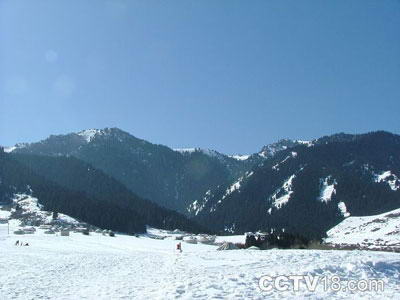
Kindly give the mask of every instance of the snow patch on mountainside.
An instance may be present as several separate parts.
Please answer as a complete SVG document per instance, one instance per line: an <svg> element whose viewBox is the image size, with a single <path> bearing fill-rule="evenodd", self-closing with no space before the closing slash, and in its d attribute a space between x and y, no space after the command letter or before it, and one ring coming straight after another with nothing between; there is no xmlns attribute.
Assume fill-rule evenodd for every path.
<svg viewBox="0 0 400 300"><path fill-rule="evenodd" d="M233 193L236 192L240 192L240 188L241 188L244 181L245 180L251 177L254 173L253 171L249 171L251 172L246 172L244 176L240 177L238 180L233 183L226 189L224 194L223 195L216 203L212 204L211 208L210 209L210 213L212 213L216 210L218 205L222 203L225 199ZM191 204L190 205L187 210L189 213L193 213L196 215L203 210L207 203L212 197L213 195L211 191L207 191L205 195L201 201L196 200Z"/></svg>
<svg viewBox="0 0 400 300"><path fill-rule="evenodd" d="M194 215L198 215L204 208L212 194L211 195L211 190L208 190L203 198L201 202L199 200L195 200L194 202L190 204L187 210L190 213L194 213Z"/></svg>
<svg viewBox="0 0 400 300"><path fill-rule="evenodd" d="M11 147L6 147L4 148L4 152L9 153L13 152L16 148L17 150L17 147L15 146Z"/></svg>
<svg viewBox="0 0 400 300"><path fill-rule="evenodd" d="M250 156L251 155L230 155L232 156L228 156L235 159L239 161L243 161L248 159Z"/></svg>
<svg viewBox="0 0 400 300"><path fill-rule="evenodd" d="M196 150L200 148L177 148L173 149L173 150L180 153L192 153L196 151L198 151Z"/></svg>
<svg viewBox="0 0 400 300"><path fill-rule="evenodd" d="M4 152L9 153L10 153L16 150L17 149L21 149L26 147L30 144L26 143L18 143L14 146L10 147L4 147Z"/></svg>
<svg viewBox="0 0 400 300"><path fill-rule="evenodd" d="M10 222L20 225L48 224L53 221L53 212L43 210L43 206L39 202L39 200L31 195L23 193L18 193L13 196L12 203L14 207L9 211L3 210L3 206L0 206L0 217L6 217L12 221ZM69 224L78 224L79 222L75 219L67 215L58 212L57 220Z"/></svg>
<svg viewBox="0 0 400 300"><path fill-rule="evenodd" d="M265 147L264 150L259 153L259 157L260 156L264 158L268 158L273 157L276 153L280 151L288 149L287 148L287 146L275 147L271 145L269 145Z"/></svg>
<svg viewBox="0 0 400 300"><path fill-rule="evenodd" d="M89 130L84 130L78 133L79 136L83 137L86 141L88 143L92 141L96 135L101 134L102 132L102 130L96 129L87 129Z"/></svg>
<svg viewBox="0 0 400 300"><path fill-rule="evenodd" d="M311 141L297 140L284 139L282 140L277 141L279 142L274 143L264 146L260 152L259 151L258 155L264 158L270 158L276 155L278 152L292 148L296 146L303 145L310 147L314 145L315 144Z"/></svg>
<svg viewBox="0 0 400 300"><path fill-rule="evenodd" d="M378 183L382 182L386 182L393 191L397 191L400 187L400 181L398 177L393 173L390 171L385 171L380 174L375 174L375 182L379 182Z"/></svg>
<svg viewBox="0 0 400 300"><path fill-rule="evenodd" d="M247 172L244 176L241 177L229 187L228 187L223 196L222 199L223 200L228 196L234 192L240 189L242 183L244 179L251 177L253 174L252 170L251 172ZM221 202L221 201L222 200L218 201Z"/></svg>
<svg viewBox="0 0 400 300"><path fill-rule="evenodd" d="M310 147L314 145L313 141L299 140L294 141L300 144L307 145L305 146Z"/></svg>
<svg viewBox="0 0 400 300"><path fill-rule="evenodd" d="M293 192L292 189L293 179L297 176L294 174L289 177L277 191L269 197L269 201L272 203L272 207L274 207L277 209L279 209L284 205L288 203ZM269 215L270 214L272 213L272 209L271 207L268 211Z"/></svg>
<svg viewBox="0 0 400 300"><path fill-rule="evenodd" d="M345 218L350 216L350 214L347 210L347 208L344 202L339 202L338 204L338 208L341 213L344 218L345 216Z"/></svg>
<svg viewBox="0 0 400 300"><path fill-rule="evenodd" d="M291 158L296 158L297 156L297 152L291 152L291 155L289 155L284 159L280 162L274 165L272 168L273 169L277 171L279 171L279 167Z"/></svg>
<svg viewBox="0 0 400 300"><path fill-rule="evenodd" d="M359 245L364 248L368 248L372 249L377 248L386 248L391 247L400 249L400 209L396 209L382 214L362 217L349 217L347 218L327 232L327 238L325 239L325 243L347 245Z"/></svg>
<svg viewBox="0 0 400 300"><path fill-rule="evenodd" d="M219 204L221 204L223 200L224 200L230 195L236 191L240 192L240 189L244 180L249 178L255 173L252 171L248 172L246 172L246 174L233 183L226 189L224 194L223 195L217 202L212 205L210 209L210 213L214 212ZM190 204L187 210L190 213L194 213L194 215L198 215L204 208L212 196L213 196L211 190L208 190L205 195L200 201L196 200Z"/></svg>
<svg viewBox="0 0 400 300"><path fill-rule="evenodd" d="M241 185L242 180L243 182L243 177L240 177L238 180L229 187L227 189L224 195L222 196L222 200L224 200L224 199L235 191L240 189Z"/></svg>
<svg viewBox="0 0 400 300"><path fill-rule="evenodd" d="M336 194L336 190L335 187L337 184L336 180L332 180L330 175L328 177L320 179L321 190L320 191L319 200L322 202L327 203L331 200L333 195ZM329 182L332 182L330 185Z"/></svg>
<svg viewBox="0 0 400 300"><path fill-rule="evenodd" d="M37 198L30 196L32 195L22 194L15 194L14 197L13 202L17 204L21 208L24 213L33 213L38 214L42 213L42 210L43 206L39 203Z"/></svg>

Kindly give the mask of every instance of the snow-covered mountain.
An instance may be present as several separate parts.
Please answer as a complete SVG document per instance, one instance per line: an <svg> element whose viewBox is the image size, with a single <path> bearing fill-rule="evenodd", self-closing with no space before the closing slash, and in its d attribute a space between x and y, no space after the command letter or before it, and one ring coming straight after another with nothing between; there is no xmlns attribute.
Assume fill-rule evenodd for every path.
<svg viewBox="0 0 400 300"><path fill-rule="evenodd" d="M320 237L329 229L348 217L383 213L400 207L400 161L400 136L384 132L375 132L367 134L355 135L341 133L309 141L285 139L263 147L261 151L250 155L229 156L213 150L194 148L172 149L162 145L157 145L135 137L117 128L93 129L65 135L51 136L47 139L37 143L16 145L11 154L15 156L30 154L52 157L76 157L117 180L140 196L193 217L202 224L218 231L235 232L266 230L273 228L298 231L302 234ZM36 165L45 174L45 167ZM54 178L62 179L53 173Z"/></svg>
<svg viewBox="0 0 400 300"><path fill-rule="evenodd" d="M275 143L274 143L264 146L258 154L262 157L266 158L270 158L272 157L279 152L285 150L292 148L299 145L305 145L309 147L313 146L313 142L309 141L296 140L286 139L282 139Z"/></svg>
<svg viewBox="0 0 400 300"><path fill-rule="evenodd" d="M400 173L400 137L386 132L376 132L354 136L341 134L322 138L309 143L301 143L277 152L250 171L251 176L241 178L207 192L205 196L194 202L190 208L196 219L216 230L240 232L276 229L284 229L305 235L316 237L324 236L325 232L349 216L367 216L392 210L400 207L400 183L398 177Z"/></svg>
<svg viewBox="0 0 400 300"><path fill-rule="evenodd" d="M52 135L46 139L38 142L30 143L19 143L12 147L5 148L5 152L38 154L39 155L49 155L54 156L69 155L73 155L79 152L84 147L95 142L97 139L115 139L120 142L123 142L130 135L115 128L105 128L103 129L91 129L85 130L75 133L71 133L63 135Z"/></svg>

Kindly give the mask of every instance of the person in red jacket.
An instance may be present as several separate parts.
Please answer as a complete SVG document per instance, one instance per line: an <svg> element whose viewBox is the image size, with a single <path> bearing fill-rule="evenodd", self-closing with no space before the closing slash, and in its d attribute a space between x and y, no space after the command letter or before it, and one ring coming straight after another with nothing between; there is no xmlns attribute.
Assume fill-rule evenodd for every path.
<svg viewBox="0 0 400 300"><path fill-rule="evenodd" d="M177 250L181 252L182 252L181 242L180 241L177 245Z"/></svg>

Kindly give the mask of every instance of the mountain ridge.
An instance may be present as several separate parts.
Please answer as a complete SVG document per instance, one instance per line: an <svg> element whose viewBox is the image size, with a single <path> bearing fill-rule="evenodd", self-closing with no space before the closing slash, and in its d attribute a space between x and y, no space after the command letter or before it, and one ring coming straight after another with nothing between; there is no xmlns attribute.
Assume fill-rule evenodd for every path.
<svg viewBox="0 0 400 300"><path fill-rule="evenodd" d="M234 227L236 233L258 230L269 230L274 228L296 230L301 227L303 232L320 238L327 230L349 215L376 214L400 207L400 194L398 190L400 183L397 176L400 172L400 136L379 131L355 136L334 136L330 138L325 137L318 141L311 147L301 145L281 151L275 156L252 170L251 175L238 183L231 183L231 187L238 185L232 192L225 196L226 192L231 189L228 185L211 192L203 203L196 203L205 213L198 212L195 217L221 231ZM302 216L307 216L308 222L301 220Z"/></svg>
<svg viewBox="0 0 400 300"><path fill-rule="evenodd" d="M212 230L228 233L284 228L292 230L302 227L303 233L321 238L325 231L350 215L380 213L385 209L395 209L398 203L400 136L386 131L376 131L363 134L351 134L339 133L308 141L283 139L265 146L258 152L239 159L211 150L198 148L172 149L166 146L154 144L135 137L117 128L107 128L102 130L92 129L69 134L52 136L45 140L14 149L11 154L31 154L57 157L61 156L74 157L91 165L119 181L139 196L151 200L160 205L183 213L200 223L210 225ZM304 224L299 213L306 215L308 211L321 216L312 218L316 224Z"/></svg>
<svg viewBox="0 0 400 300"><path fill-rule="evenodd" d="M17 147L10 153L17 153L56 156L74 156L102 170L120 181L139 196L150 199L167 208L173 209L186 213L186 207L194 198L203 193L209 188L230 180L242 174L256 162L242 162L213 150L195 149L189 152L185 151L180 152L163 145L154 144L135 137L117 128L108 128L101 130L92 129L64 135L53 135L46 139L36 143L25 144L21 147Z"/></svg>

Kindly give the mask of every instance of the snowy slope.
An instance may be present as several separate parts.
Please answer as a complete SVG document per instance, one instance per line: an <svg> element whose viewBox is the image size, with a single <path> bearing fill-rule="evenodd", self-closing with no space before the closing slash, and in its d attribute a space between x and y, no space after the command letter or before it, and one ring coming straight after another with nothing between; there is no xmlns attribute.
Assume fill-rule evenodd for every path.
<svg viewBox="0 0 400 300"><path fill-rule="evenodd" d="M383 214L363 217L348 217L339 224L327 232L328 238L324 241L330 244L346 246L356 246L358 245L363 248L374 249L389 248L400 250L400 209L397 209Z"/></svg>
<svg viewBox="0 0 400 300"><path fill-rule="evenodd" d="M49 224L52 220L52 212L43 210L43 206L39 203L38 199L28 194L18 193L14 195L12 201L14 206L17 205L19 206L18 215L18 219L27 222L37 221L42 224ZM67 215L58 212L58 220L66 223L67 224L78 224L79 222L75 219ZM16 208L12 208L8 215L9 218L12 218L12 213L16 214ZM0 205L0 212L3 211Z"/></svg>
<svg viewBox="0 0 400 300"><path fill-rule="evenodd" d="M6 153L10 153L17 149L21 149L26 147L29 144L25 143L18 143L14 146L10 147L4 147L4 152Z"/></svg>
<svg viewBox="0 0 400 300"><path fill-rule="evenodd" d="M65 228L73 228L87 224L80 222L76 219L62 213L58 213L57 218L53 220L53 212L47 211L44 210L42 205L38 203L38 199L28 194L22 193L18 193L13 196L11 205L0 205L0 217L4 222L8 222L12 231L18 230L22 230L26 227L45 225L49 225L54 227L58 227L58 229Z"/></svg>
<svg viewBox="0 0 400 300"><path fill-rule="evenodd" d="M282 139L277 142L264 146L258 154L260 156L265 158L269 158L272 157L281 151L292 148L299 145L305 145L308 147L314 146L312 141L294 140L286 139Z"/></svg>
<svg viewBox="0 0 400 300"><path fill-rule="evenodd" d="M237 160L242 161L246 160L251 156L249 155L230 155L229 157L233 158Z"/></svg>
<svg viewBox="0 0 400 300"><path fill-rule="evenodd" d="M6 147L4 148L4 152L9 153L10 153L16 149L16 146L12 146L14 147Z"/></svg>
<svg viewBox="0 0 400 300"><path fill-rule="evenodd" d="M375 174L375 182L379 182L377 183L383 182L387 183L389 186L393 191L397 191L400 187L400 181L398 177L389 170L390 171L384 171L380 174Z"/></svg>
<svg viewBox="0 0 400 300"><path fill-rule="evenodd" d="M183 253L174 252L176 241L169 239L164 240L118 235L114 238L93 233L89 237L74 232L68 237L44 234L39 230L34 235L24 236L7 236L6 225L0 225L0 266L8 266L0 271L0 299L189 299L279 299L283 298L296 299L302 298L321 299L326 298L335 299L354 298L373 299L378 296L374 293L363 292L350 295L344 292L323 291L323 287L319 286L315 294L302 289L298 292L286 291L261 292L257 285L261 275L276 276L282 274L309 274L319 276L339 275L344 280L367 278L382 278L385 282L385 292L378 294L381 299L395 299L400 282L399 275L399 255L392 253L353 251L276 250L262 251L239 250L217 251L215 246L183 243ZM30 243L29 247L13 246L17 239Z"/></svg>
<svg viewBox="0 0 400 300"><path fill-rule="evenodd" d="M96 135L103 134L103 131L98 129L86 129L88 130L84 130L78 133L77 134L85 139L87 143L90 143Z"/></svg>
<svg viewBox="0 0 400 300"><path fill-rule="evenodd" d="M239 178L229 186L226 189L223 194L221 199L220 199L215 203L211 206L209 211L211 212L215 211L217 206L221 204L224 200L224 199L230 195L235 192L240 192L241 185L242 185L244 181L251 177L254 173L253 171L249 171L251 172L246 172L244 175ZM195 200L188 208L188 212L194 214L195 216L202 212L207 204L207 203L213 196L212 191L208 190L205 194L202 200Z"/></svg>
<svg viewBox="0 0 400 300"><path fill-rule="evenodd" d="M321 177L320 182L321 187L319 199L322 202L329 203L327 202L331 201L333 195L336 194L335 184L336 186L337 184L336 180L332 180L331 176L329 176L323 179ZM330 185L329 182L329 181L331 181Z"/></svg>

